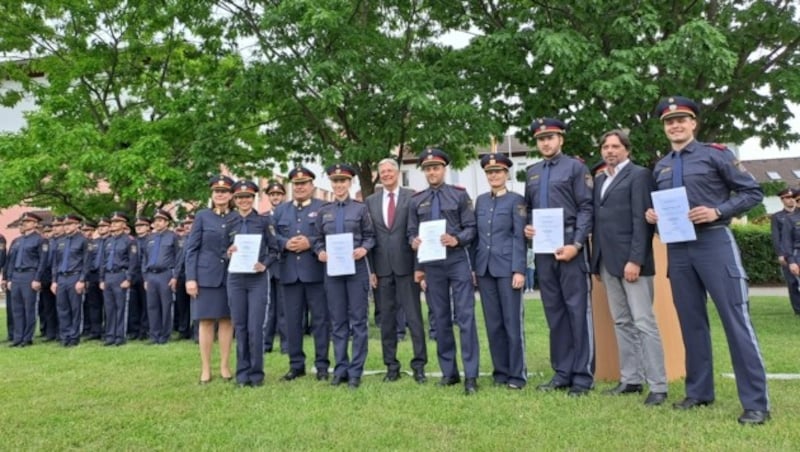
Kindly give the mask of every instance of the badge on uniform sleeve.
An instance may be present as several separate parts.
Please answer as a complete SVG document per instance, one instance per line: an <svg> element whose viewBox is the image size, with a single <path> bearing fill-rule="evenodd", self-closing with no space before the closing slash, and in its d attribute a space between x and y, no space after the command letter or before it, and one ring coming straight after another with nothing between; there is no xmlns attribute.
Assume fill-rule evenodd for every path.
<svg viewBox="0 0 800 452"><path fill-rule="evenodd" d="M585 177L584 176L586 186L590 189L593 189L594 184L594 180L591 174L586 174Z"/></svg>
<svg viewBox="0 0 800 452"><path fill-rule="evenodd" d="M516 211L519 216L526 219L527 213L526 207L524 203L523 203L516 205Z"/></svg>
<svg viewBox="0 0 800 452"><path fill-rule="evenodd" d="M745 173L743 172L747 172L747 170L744 166L741 161L737 160L733 160L732 165L739 171Z"/></svg>

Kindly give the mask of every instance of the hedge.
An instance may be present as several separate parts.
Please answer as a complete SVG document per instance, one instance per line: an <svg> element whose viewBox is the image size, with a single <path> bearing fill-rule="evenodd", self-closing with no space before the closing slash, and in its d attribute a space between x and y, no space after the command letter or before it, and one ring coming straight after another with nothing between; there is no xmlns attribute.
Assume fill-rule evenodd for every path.
<svg viewBox="0 0 800 452"><path fill-rule="evenodd" d="M743 263L751 285L784 285L782 273L776 259L777 259L772 246L770 225L766 223L757 225L745 224L733 225L732 230L741 251Z"/></svg>

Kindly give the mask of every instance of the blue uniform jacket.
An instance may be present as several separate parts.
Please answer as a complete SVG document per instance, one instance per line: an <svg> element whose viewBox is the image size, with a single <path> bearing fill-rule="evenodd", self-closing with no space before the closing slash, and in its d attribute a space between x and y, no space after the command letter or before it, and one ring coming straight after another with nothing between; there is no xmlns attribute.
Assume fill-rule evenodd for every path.
<svg viewBox="0 0 800 452"><path fill-rule="evenodd" d="M47 256L49 252L49 242L37 232L35 231L25 235L19 236L13 240L10 249L4 277L5 281L10 281L16 271L34 271L34 281L39 281L46 280L45 273L49 274L49 270ZM21 258L17 257L21 252Z"/></svg>
<svg viewBox="0 0 800 452"><path fill-rule="evenodd" d="M170 271L172 278L177 278L176 268L179 251L178 244L178 237L173 231L165 230L159 233L153 232L147 235L141 243L141 265L142 273L146 273L148 270L156 272ZM161 239L157 251L156 248L157 236L161 236ZM153 256L154 252L158 255L154 258Z"/></svg>
<svg viewBox="0 0 800 452"><path fill-rule="evenodd" d="M51 281L57 281L58 275L62 273L62 266L65 253L67 254L67 261L64 273L79 275L79 281L85 281L90 268L89 255L88 250L89 242L79 231L69 236L62 236L55 245L53 249L51 267L52 277Z"/></svg>
<svg viewBox="0 0 800 452"><path fill-rule="evenodd" d="M785 239L784 234L791 233L791 229L786 226L787 222L792 223L788 219L790 212L784 209L777 212L771 215L771 238L774 251L777 256L787 256L792 250L783 248Z"/></svg>
<svg viewBox="0 0 800 452"><path fill-rule="evenodd" d="M368 252L375 246L375 234L372 219L365 204L348 197L345 201L340 202L336 201L329 202L321 206L316 224L317 230L316 240L313 247L317 255L325 249L325 236L336 233L335 219L339 205L343 204L344 214L343 233L353 233L353 248L364 247Z"/></svg>
<svg viewBox="0 0 800 452"><path fill-rule="evenodd" d="M564 241L565 245L575 243L585 244L593 226L593 179L585 165L581 162L560 152L551 159L538 162L528 167L525 194L525 202L528 210L527 223L530 224L532 220L532 209L543 208L539 204L540 181L544 170L544 166L547 162L551 165L548 188L548 208L563 208L565 235Z"/></svg>
<svg viewBox="0 0 800 452"><path fill-rule="evenodd" d="M465 251L468 251L476 236L476 223L475 214L470 197L464 189L447 184L443 184L435 189L440 191L439 197L441 218L446 220L446 233L457 238L458 247L447 247L447 258L454 256L466 256ZM418 236L420 223L431 220L431 210L434 188L430 187L425 190L415 193L410 200L407 233L409 244ZM424 266L417 263L414 269L422 270Z"/></svg>
<svg viewBox="0 0 800 452"><path fill-rule="evenodd" d="M141 277L139 253L137 242L134 238L124 233L114 236L110 236L105 239L104 243L102 264L100 268L100 280L104 281L106 273L115 273L124 271L126 275L126 280L132 283Z"/></svg>
<svg viewBox="0 0 800 452"><path fill-rule="evenodd" d="M473 251L473 268L478 276L511 277L513 273L525 274L526 264L526 242L524 236L524 228L526 224L526 210L524 197L516 193L508 191L500 196L494 196L490 193L485 193L478 196L475 205L475 210L477 225L477 239Z"/></svg>
<svg viewBox="0 0 800 452"><path fill-rule="evenodd" d="M318 283L324 281L324 264L320 262L313 250L313 246L317 239L318 232L316 224L319 219L318 213L324 201L316 199L309 199L299 205L294 202L286 202L276 207L273 216L273 221L275 230L274 239L269 243L274 254L280 255L279 278L283 284L290 284L298 282L309 283ZM298 253L285 250L286 242L296 235L302 235L308 238L311 248Z"/></svg>
<svg viewBox="0 0 800 452"><path fill-rule="evenodd" d="M230 211L221 215L210 209L205 209L198 212L185 243L185 272L187 281L196 281L199 287L222 287L227 275L227 269L228 263L227 250L231 242L230 237L230 225L236 212Z"/></svg>
<svg viewBox="0 0 800 452"><path fill-rule="evenodd" d="M230 225L229 235L230 241L230 245L233 245L236 234L256 234L261 235L261 241L259 255L259 260L265 267L269 267L275 259L274 254L269 250L268 243L271 239L271 234L270 230L271 218L260 214L253 209L247 216L243 217L238 212L233 216Z"/></svg>
<svg viewBox="0 0 800 452"><path fill-rule="evenodd" d="M721 216L716 222L696 226L696 230L717 225L728 225L733 217L745 212L761 202L764 195L759 184L741 164L730 150L720 145L701 143L693 140L679 153L672 152L660 160L654 168L657 190L672 189L672 171L674 160L678 154L683 154L683 184L686 188L687 195L690 208L701 206L719 209ZM731 196L731 192L735 192L737 196Z"/></svg>

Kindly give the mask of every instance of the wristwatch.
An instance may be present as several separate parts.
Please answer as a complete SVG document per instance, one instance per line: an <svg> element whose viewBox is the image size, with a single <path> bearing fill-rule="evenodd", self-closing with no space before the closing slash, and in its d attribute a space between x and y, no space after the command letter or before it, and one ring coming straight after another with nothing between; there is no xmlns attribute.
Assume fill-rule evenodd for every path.
<svg viewBox="0 0 800 452"><path fill-rule="evenodd" d="M573 246L580 252L582 250L583 246L583 244L577 241L573 243Z"/></svg>

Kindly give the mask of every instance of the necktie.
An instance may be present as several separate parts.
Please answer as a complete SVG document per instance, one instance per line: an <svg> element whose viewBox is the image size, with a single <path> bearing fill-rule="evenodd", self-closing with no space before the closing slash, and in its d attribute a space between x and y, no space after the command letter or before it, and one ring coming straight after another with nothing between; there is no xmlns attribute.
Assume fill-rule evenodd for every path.
<svg viewBox="0 0 800 452"><path fill-rule="evenodd" d="M439 191L434 189L433 193L431 205L431 220L438 220L441 215L441 208L440 206Z"/></svg>
<svg viewBox="0 0 800 452"><path fill-rule="evenodd" d="M15 269L21 269L23 264L24 244L26 236L20 236L19 243L16 250L15 263Z"/></svg>
<svg viewBox="0 0 800 452"><path fill-rule="evenodd" d="M160 234L156 234L154 246L148 259L148 266L153 267L157 264L160 251L160 247L162 236L164 234L158 233Z"/></svg>
<svg viewBox="0 0 800 452"><path fill-rule="evenodd" d="M247 226L247 222L246 218L242 218L242 221L239 233L243 234L247 234L248 231Z"/></svg>
<svg viewBox="0 0 800 452"><path fill-rule="evenodd" d="M340 202L337 204L337 208L335 220L335 230L336 234L344 232L344 203Z"/></svg>
<svg viewBox="0 0 800 452"><path fill-rule="evenodd" d="M672 156L673 163L672 168L672 187L674 188L679 187L683 185L683 176L682 153L673 151Z"/></svg>
<svg viewBox="0 0 800 452"><path fill-rule="evenodd" d="M389 200L387 211L387 227L392 228L395 217L396 205L393 191L388 194Z"/></svg>
<svg viewBox="0 0 800 452"><path fill-rule="evenodd" d="M66 273L68 269L69 257L71 241L71 236L66 238L61 261L59 269L59 272Z"/></svg>
<svg viewBox="0 0 800 452"><path fill-rule="evenodd" d="M116 238L111 238L109 239L111 242L111 246L110 253L105 263L106 269L108 271L112 271L113 267L113 264L115 256L115 244Z"/></svg>
<svg viewBox="0 0 800 452"><path fill-rule="evenodd" d="M542 174L540 179L539 194L539 208L548 208L549 191L549 185L550 169L551 165L549 161L544 161L544 170Z"/></svg>

